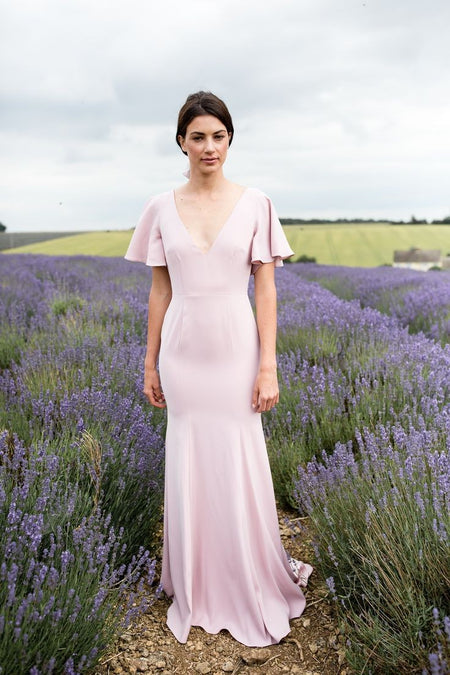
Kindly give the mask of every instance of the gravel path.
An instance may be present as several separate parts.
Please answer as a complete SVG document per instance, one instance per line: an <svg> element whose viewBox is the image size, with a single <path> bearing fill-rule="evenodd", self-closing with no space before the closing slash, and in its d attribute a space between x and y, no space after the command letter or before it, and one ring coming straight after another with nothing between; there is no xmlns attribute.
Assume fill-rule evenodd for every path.
<svg viewBox="0 0 450 675"><path fill-rule="evenodd" d="M146 614L123 634L98 666L94 675L120 675L140 673L163 675L185 674L220 675L227 673L233 675L250 673L265 675L283 673L294 675L351 675L345 660L345 638L339 629L326 585L314 572L305 591L307 606L302 616L291 621L291 633L279 644L264 648L248 648L237 642L225 630L216 635L209 635L200 628L192 628L186 645L179 644L165 624L166 614L170 601L164 596L157 600ZM295 514L279 510L280 530L284 546L295 557L314 564L314 556L307 528L307 519L295 518Z"/></svg>

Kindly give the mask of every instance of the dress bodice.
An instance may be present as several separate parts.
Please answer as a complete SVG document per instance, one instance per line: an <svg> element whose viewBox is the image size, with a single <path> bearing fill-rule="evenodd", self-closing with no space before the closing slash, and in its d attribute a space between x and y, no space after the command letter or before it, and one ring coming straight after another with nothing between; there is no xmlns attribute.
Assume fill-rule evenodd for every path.
<svg viewBox="0 0 450 675"><path fill-rule="evenodd" d="M173 191L165 192L149 201L134 233L125 257L129 260L145 262L149 266L167 265L171 280L173 294L193 295L236 294L247 293L249 277L262 263L275 261L275 266L281 266L283 259L294 254L288 243L272 203L262 192L254 188L246 188L208 250L204 252L194 242L178 213Z"/></svg>

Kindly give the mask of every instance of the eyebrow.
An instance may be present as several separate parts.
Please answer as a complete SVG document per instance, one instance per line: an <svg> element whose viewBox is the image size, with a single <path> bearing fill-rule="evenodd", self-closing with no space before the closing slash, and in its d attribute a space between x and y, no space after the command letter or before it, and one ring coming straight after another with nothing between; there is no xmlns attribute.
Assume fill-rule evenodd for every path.
<svg viewBox="0 0 450 675"><path fill-rule="evenodd" d="M190 132L190 135L198 135L203 136L205 135L204 132L196 131L194 130ZM225 129L219 129L221 130L214 131L213 134L214 135L221 133L227 133L227 130Z"/></svg>

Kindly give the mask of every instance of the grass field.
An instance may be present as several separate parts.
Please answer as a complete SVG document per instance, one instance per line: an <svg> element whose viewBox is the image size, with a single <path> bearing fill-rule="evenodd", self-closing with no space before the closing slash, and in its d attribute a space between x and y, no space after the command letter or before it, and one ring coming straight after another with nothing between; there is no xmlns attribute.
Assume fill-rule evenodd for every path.
<svg viewBox="0 0 450 675"><path fill-rule="evenodd" d="M101 231L82 233L72 236L58 238L3 251L3 253L27 253L51 255L90 255L110 257L123 256L125 252L132 235L132 230L126 231Z"/></svg>
<svg viewBox="0 0 450 675"><path fill-rule="evenodd" d="M323 225L290 225L284 227L288 240L295 253L294 261L304 254L315 258L318 263L323 264L370 267L392 263L394 250L404 250L414 247L428 249L440 249L443 255L450 254L450 226L438 225L341 224ZM110 231L85 233L25 246L7 251L13 253L34 253L52 255L79 255L124 256L132 231Z"/></svg>
<svg viewBox="0 0 450 675"><path fill-rule="evenodd" d="M394 250L406 250L412 247L427 249L440 249L443 255L450 253L450 227L437 225L343 224L334 225L302 225L285 227L289 242L298 257L303 254L313 257L321 264L369 267L392 263Z"/></svg>

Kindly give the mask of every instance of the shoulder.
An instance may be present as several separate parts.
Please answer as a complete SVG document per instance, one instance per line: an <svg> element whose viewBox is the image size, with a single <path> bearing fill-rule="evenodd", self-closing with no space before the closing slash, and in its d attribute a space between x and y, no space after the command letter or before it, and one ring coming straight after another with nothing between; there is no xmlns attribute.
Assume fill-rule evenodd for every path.
<svg viewBox="0 0 450 675"><path fill-rule="evenodd" d="M265 218L270 217L275 211L273 203L267 194L258 188L254 187L247 187L245 191L247 198L247 203L251 205L257 218Z"/></svg>
<svg viewBox="0 0 450 675"><path fill-rule="evenodd" d="M149 198L141 212L140 221L146 224L156 224L170 216L171 211L170 209L173 198L173 191L167 191L153 196Z"/></svg>
<svg viewBox="0 0 450 675"><path fill-rule="evenodd" d="M249 186L245 190L249 197L254 199L257 202L264 205L271 201L268 195L260 189L255 187Z"/></svg>

